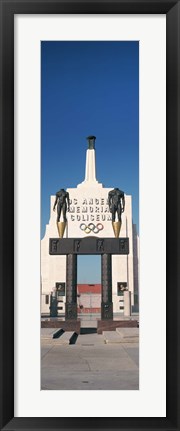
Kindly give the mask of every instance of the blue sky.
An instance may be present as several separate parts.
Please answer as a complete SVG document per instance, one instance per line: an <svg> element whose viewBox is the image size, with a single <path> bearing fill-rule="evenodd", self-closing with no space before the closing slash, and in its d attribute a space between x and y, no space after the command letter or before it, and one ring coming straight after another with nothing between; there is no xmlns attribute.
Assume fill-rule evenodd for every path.
<svg viewBox="0 0 180 431"><path fill-rule="evenodd" d="M96 163L97 179L106 187L118 187L133 197L133 220L138 226L139 222L139 76L139 42L58 42L48 42L41 42L41 199L41 235L44 236L45 226L49 221L49 209L50 195L54 194L61 188L75 187L84 180L86 151L87 147L86 137L90 135L96 135ZM99 260L96 256L92 257L93 266L98 262L93 281L87 273L88 258L80 256L78 260L79 282L100 282L100 265Z"/></svg>

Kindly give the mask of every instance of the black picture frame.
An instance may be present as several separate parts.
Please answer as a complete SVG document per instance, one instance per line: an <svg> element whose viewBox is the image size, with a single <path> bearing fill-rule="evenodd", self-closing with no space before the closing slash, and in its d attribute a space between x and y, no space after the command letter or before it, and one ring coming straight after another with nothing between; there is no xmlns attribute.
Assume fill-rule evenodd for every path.
<svg viewBox="0 0 180 431"><path fill-rule="evenodd" d="M56 291L58 292L58 296L65 296L65 282L56 282Z"/></svg>
<svg viewBox="0 0 180 431"><path fill-rule="evenodd" d="M0 275L1 279L0 300L1 334L1 352L0 363L1 377L0 381L1 401L0 406L1 430L48 430L99 429L160 430L180 430L180 366L180 335L179 316L180 296L179 281L180 269L179 260L180 232L179 228L180 200L179 188L180 180L180 152L179 148L180 136L180 1L166 0L138 0L94 1L28 0L0 0L0 27L1 31L0 60L0 74L1 78L0 95L1 142L0 149L0 190L1 194L0 217ZM63 13L100 14L166 14L167 30L167 64L166 68L167 72L167 196L168 200L167 213L167 413L166 418L100 418L67 418L14 418L14 288L13 284L14 276L14 223L13 218L14 162L14 14L65 14ZM108 408L108 392L106 408Z"/></svg>

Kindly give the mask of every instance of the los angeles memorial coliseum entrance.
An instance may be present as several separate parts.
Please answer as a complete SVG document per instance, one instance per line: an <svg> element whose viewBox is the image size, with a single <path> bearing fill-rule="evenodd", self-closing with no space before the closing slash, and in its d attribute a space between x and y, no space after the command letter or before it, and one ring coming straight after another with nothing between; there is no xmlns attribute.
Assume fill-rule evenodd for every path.
<svg viewBox="0 0 180 431"><path fill-rule="evenodd" d="M129 238L103 238L89 237L87 238L50 238L49 243L49 251L50 255L66 255L66 293L65 316L65 320L77 320L77 255L92 255L90 254L101 255L101 284L102 288L101 293L101 320L113 320L112 286L112 255L115 254L127 255L129 252Z"/></svg>

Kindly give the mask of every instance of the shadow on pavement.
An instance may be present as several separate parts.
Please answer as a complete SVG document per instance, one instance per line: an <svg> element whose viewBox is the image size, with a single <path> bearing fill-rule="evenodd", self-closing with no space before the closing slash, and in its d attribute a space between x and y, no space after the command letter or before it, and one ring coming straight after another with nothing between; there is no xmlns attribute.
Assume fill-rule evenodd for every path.
<svg viewBox="0 0 180 431"><path fill-rule="evenodd" d="M80 334L83 335L97 333L97 328L87 327L85 328L81 328L80 330Z"/></svg>

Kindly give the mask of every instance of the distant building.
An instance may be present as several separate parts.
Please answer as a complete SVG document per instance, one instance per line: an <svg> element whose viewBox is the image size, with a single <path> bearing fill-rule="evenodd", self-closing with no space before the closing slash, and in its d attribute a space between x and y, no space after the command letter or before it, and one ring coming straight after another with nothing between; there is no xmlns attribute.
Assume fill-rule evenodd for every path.
<svg viewBox="0 0 180 431"><path fill-rule="evenodd" d="M109 237L114 237L111 219L111 215L107 200L109 191L116 187L122 187L118 183L107 188L97 181L96 176L95 147L89 145L86 155L85 180L74 188L68 188L70 200L70 212L67 212L67 226L65 232L64 237L75 237L79 238L87 236L94 236L98 238ZM136 230L136 225L133 224L132 213L132 196L125 194L125 210L122 216L122 224L120 237L129 237L129 255L112 255L112 282L113 310L114 314L119 313L123 313L123 291L128 289L131 293L131 304L137 311L138 307L139 289L138 285L139 239ZM49 314L51 292L57 292L58 304L58 314L65 314L66 264L66 256L49 256L49 237L58 237L56 221L56 214L53 210L55 195L50 197L50 218L49 223L46 227L45 235L41 242L41 310L42 314ZM81 293L82 285L78 285L80 297L78 297L78 312L82 311L81 304L85 309L85 303L80 304L79 298L84 301L86 296L86 305L91 298L92 304L89 303L89 308L100 309L101 296L99 291L88 296L88 292ZM90 222L92 230L85 228ZM59 189L65 185L59 184ZM95 284L100 289L99 285Z"/></svg>
<svg viewBox="0 0 180 431"><path fill-rule="evenodd" d="M93 313L91 314L101 313L101 284L77 284L77 303L78 313Z"/></svg>

